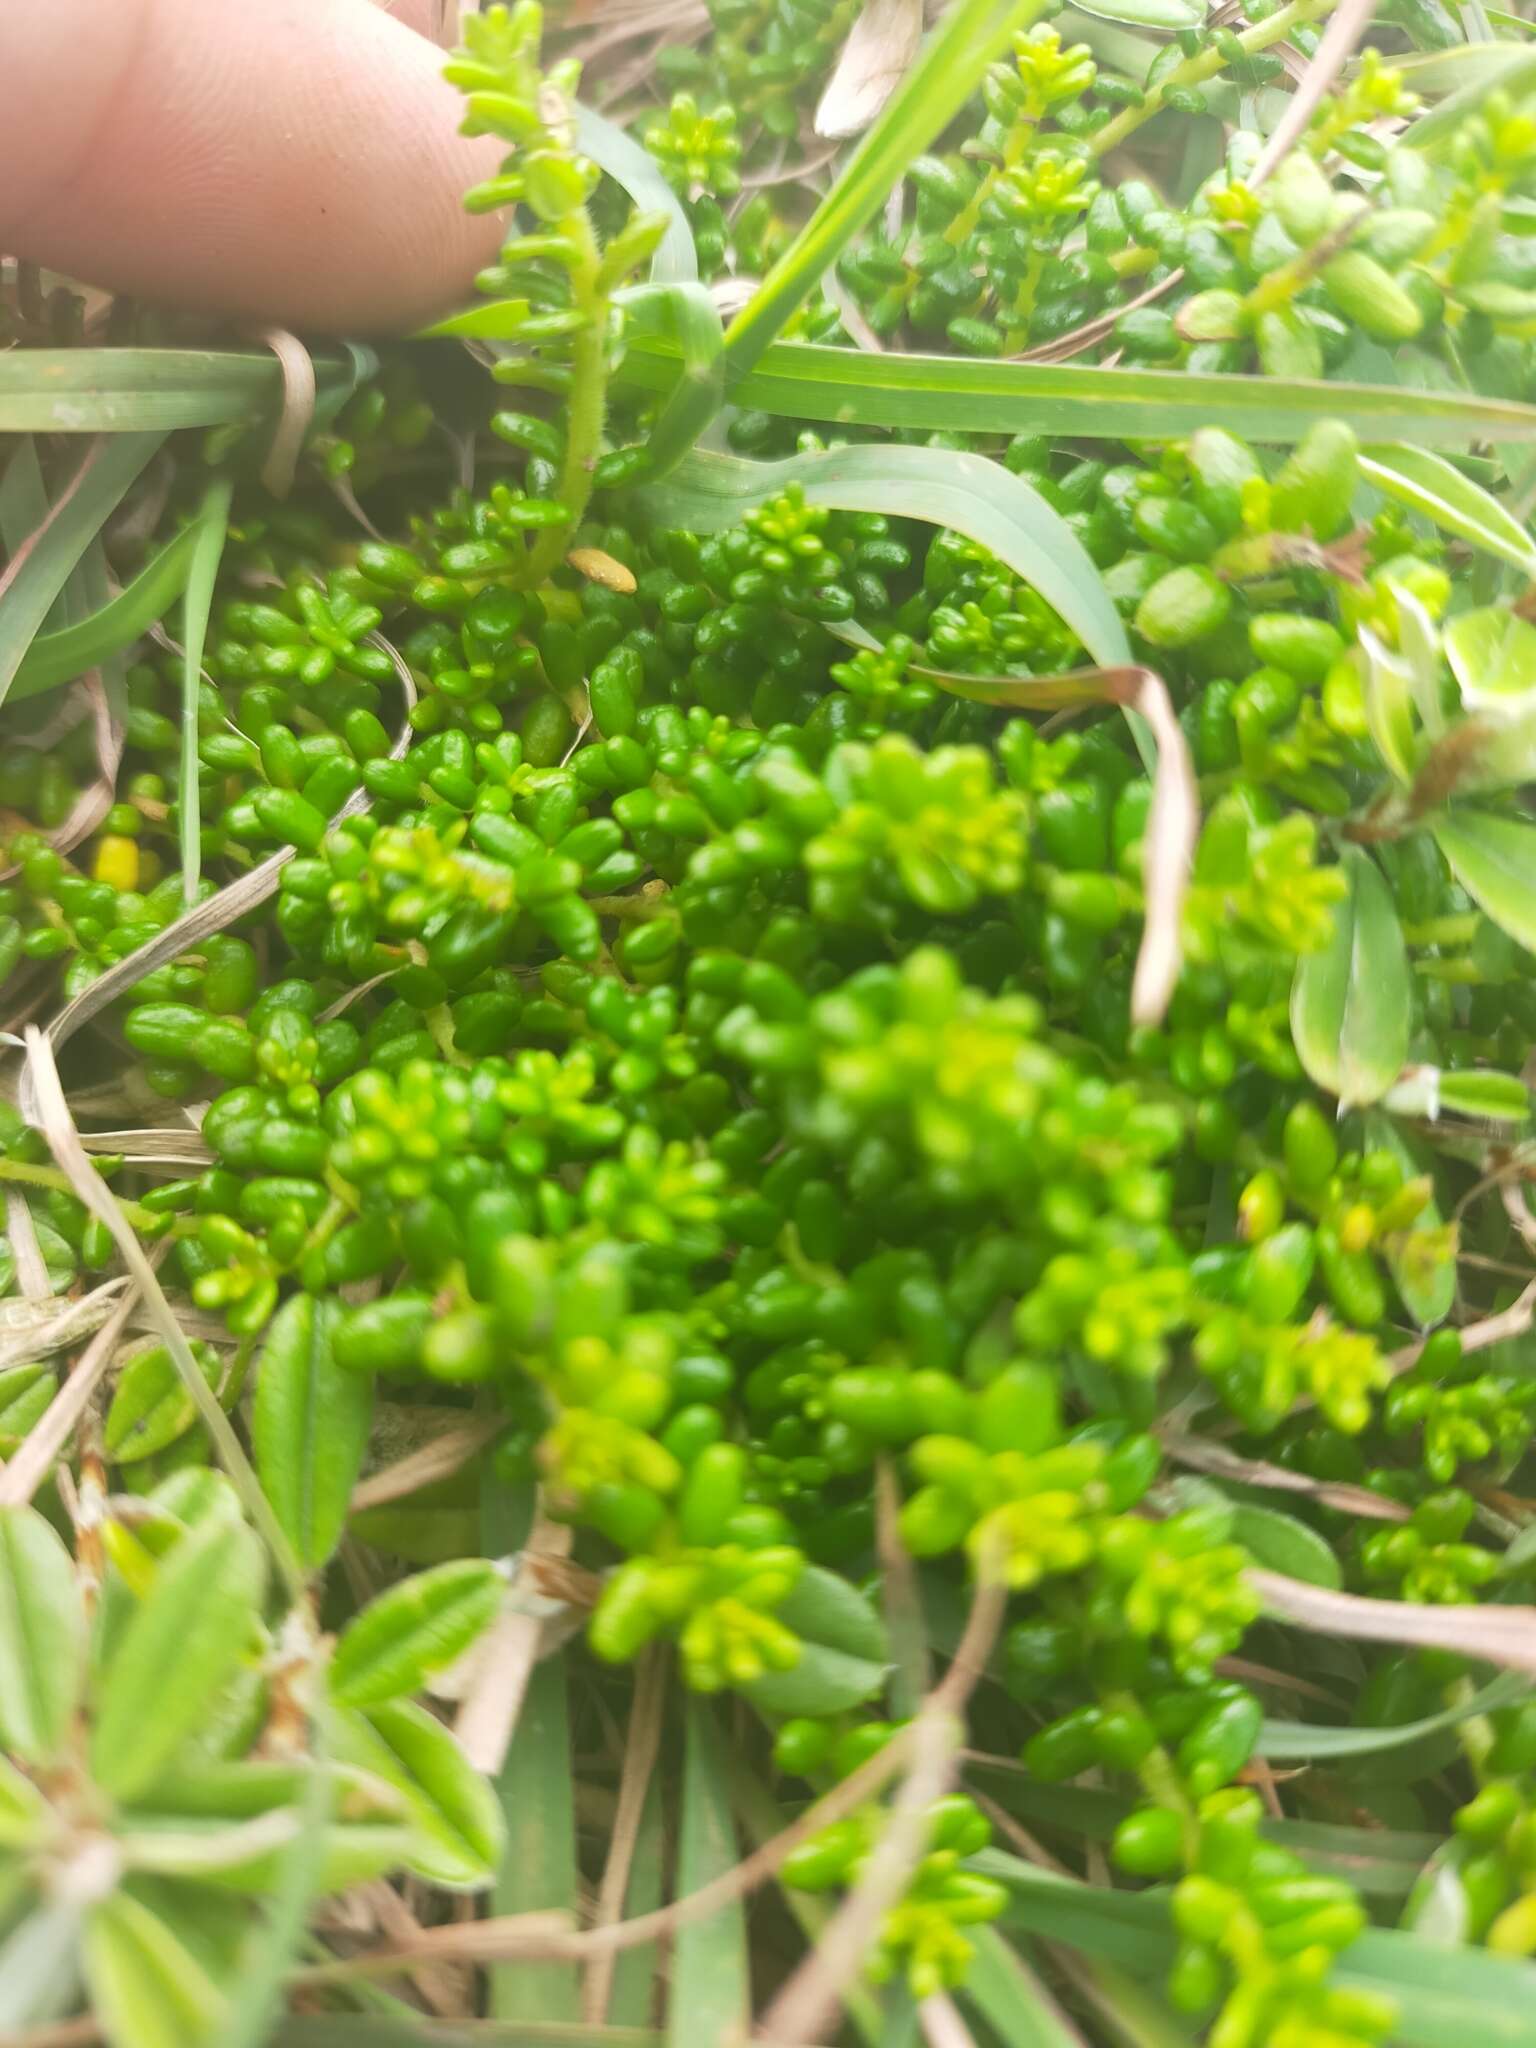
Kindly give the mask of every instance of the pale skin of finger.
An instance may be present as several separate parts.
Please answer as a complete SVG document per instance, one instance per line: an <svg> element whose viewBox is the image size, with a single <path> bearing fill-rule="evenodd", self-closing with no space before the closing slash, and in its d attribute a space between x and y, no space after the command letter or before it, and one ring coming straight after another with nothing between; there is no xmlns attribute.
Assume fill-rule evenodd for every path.
<svg viewBox="0 0 1536 2048"><path fill-rule="evenodd" d="M463 100L441 77L442 52L416 30L438 27L436 0L217 0L0 0L0 76L7 112L0 130L0 249L90 284L177 306L315 333L405 332L469 297L475 270L493 258L502 230L496 218L464 215L461 192L496 169L503 145L457 134Z"/></svg>

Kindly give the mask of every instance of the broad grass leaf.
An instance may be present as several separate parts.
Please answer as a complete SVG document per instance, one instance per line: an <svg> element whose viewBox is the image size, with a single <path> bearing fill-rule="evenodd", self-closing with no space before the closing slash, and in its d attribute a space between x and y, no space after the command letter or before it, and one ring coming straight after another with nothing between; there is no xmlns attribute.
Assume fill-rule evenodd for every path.
<svg viewBox="0 0 1536 2048"><path fill-rule="evenodd" d="M743 2038L750 2023L751 2005L746 1916L741 1900L732 1900L711 1916L680 1928L673 1946L667 2029L668 2048L698 2048ZM675 1892L683 1898L725 1874L739 1862L727 1753L707 1703L691 1696L686 1702L682 1798Z"/></svg>
<svg viewBox="0 0 1536 2048"><path fill-rule="evenodd" d="M415 1575L392 1586L361 1610L340 1636L329 1669L330 1693L340 1706L369 1708L417 1691L429 1676L452 1665L496 1615L505 1593L505 1578L494 1563L480 1558L461 1558Z"/></svg>
<svg viewBox="0 0 1536 2048"><path fill-rule="evenodd" d="M1429 450L1398 444L1363 448L1359 459L1361 474L1378 489L1443 529L1512 564L1528 575L1536 575L1536 549L1524 529L1503 504L1448 461Z"/></svg>
<svg viewBox="0 0 1536 2048"><path fill-rule="evenodd" d="M37 695L76 678L123 651L166 614L185 589L203 534L203 527L195 522L163 544L134 579L97 611L78 621L35 638L15 675L10 694L17 701Z"/></svg>
<svg viewBox="0 0 1536 2048"><path fill-rule="evenodd" d="M0 1746L26 1763L43 1765L54 1759L65 1739L80 1692L86 1641L85 1615L70 1554L49 1523L36 1510L25 1506L0 1509Z"/></svg>
<svg viewBox="0 0 1536 2048"><path fill-rule="evenodd" d="M1290 1019L1297 1051L1309 1076L1348 1107L1375 1102L1392 1085L1406 1060L1409 1044L1411 976L1406 949L1389 885L1370 856L1357 847L1346 847L1342 857L1349 893L1336 908L1333 936L1324 948L1299 960L1292 989Z"/></svg>
<svg viewBox="0 0 1536 2048"><path fill-rule="evenodd" d="M697 283L699 274L696 250L686 211L661 172L655 158L633 136L586 105L577 104L575 114L577 146L624 189L640 213L665 213L669 225L651 260L650 281L657 285Z"/></svg>
<svg viewBox="0 0 1536 2048"><path fill-rule="evenodd" d="M746 376L727 365L728 400L733 405L835 426L856 425L1003 435L1040 432L1067 439L1165 441L1190 435L1203 426L1220 426L1251 443L1294 444L1319 420L1347 417L1370 443L1408 441L1421 446L1468 448L1485 441L1514 445L1536 441L1536 406L1511 399L1386 383L1292 379L1134 367L1106 367L854 350L825 344L773 343ZM657 336L631 345L618 374L623 384L665 393L680 375L676 349Z"/></svg>
<svg viewBox="0 0 1536 2048"><path fill-rule="evenodd" d="M576 1795L568 1673L564 1660L546 1657L531 1670L514 1734L494 1780L493 1793L503 1824L504 1844L489 1905L496 1916L553 1910L577 1912L582 1879L577 1859ZM512 1962L489 1971L489 2008L494 2018L569 2025L581 2010L581 1985L575 1965L553 1962L532 1973ZM482 1530L485 1541L499 1543L512 1534L521 1504L515 1493L484 1513Z"/></svg>
<svg viewBox="0 0 1536 2048"><path fill-rule="evenodd" d="M192 2048L215 2039L225 2013L225 1999L204 1966L161 1919L136 1899L119 1890L91 1909L85 1928L81 1953L93 2011L115 2048Z"/></svg>
<svg viewBox="0 0 1536 2048"><path fill-rule="evenodd" d="M923 520L954 529L981 543L1035 588L1057 610L1098 664L1124 666L1131 658L1125 628L1087 552L1060 514L1020 479L985 457L953 450L868 446L809 452L769 464L695 450L666 481L643 492L640 499L657 523L713 533L738 522L744 511L797 483L810 504Z"/></svg>
<svg viewBox="0 0 1536 2048"><path fill-rule="evenodd" d="M492 1882L504 1849L505 1829L493 1787L470 1765L449 1729L416 1703L400 1699L359 1712L339 1708L326 1719L330 1751L341 1763L353 1765L397 1791L404 1801L411 1837L406 1866L428 1881L452 1890L482 1890Z"/></svg>
<svg viewBox="0 0 1536 2048"><path fill-rule="evenodd" d="M1460 614L1445 625L1441 635L1443 651L1460 688L1462 700L1468 710L1488 712L1506 722L1523 720L1536 706L1536 626L1502 606L1487 606ZM1509 780L1523 779L1514 773Z"/></svg>
<svg viewBox="0 0 1536 2048"><path fill-rule="evenodd" d="M1458 881L1493 921L1529 950L1536 950L1536 826L1524 821L1470 809L1456 809L1433 822L1433 835Z"/></svg>
<svg viewBox="0 0 1536 2048"><path fill-rule="evenodd" d="M1298 1518L1280 1511L1240 1502L1234 1506L1232 1534L1261 1566L1321 1586L1337 1589L1342 1585L1342 1573L1335 1551L1321 1535Z"/></svg>
<svg viewBox="0 0 1536 2048"><path fill-rule="evenodd" d="M216 1517L196 1526L179 1539L160 1565L150 1589L118 1639L103 1677L91 1748L92 1768L98 1783L119 1800L142 1794L176 1761L185 1742L200 1728L249 1648L256 1628L263 1578L261 1553L244 1523Z"/></svg>
<svg viewBox="0 0 1536 2048"><path fill-rule="evenodd" d="M340 1304L299 1292L284 1305L271 1324L259 1362L251 1414L251 1434L255 1466L274 1513L305 1570L316 1572L328 1561L345 1527L348 1504L367 1450L375 1388L369 1376L345 1371L335 1363L332 1340Z"/></svg>
<svg viewBox="0 0 1536 2048"><path fill-rule="evenodd" d="M12 350L0 356L0 432L153 434L157 443L171 430L263 419L281 398L281 371L271 350L65 347ZM377 367L377 356L364 345L343 344L344 354L317 357L317 418L328 418Z"/></svg>
<svg viewBox="0 0 1536 2048"><path fill-rule="evenodd" d="M121 434L89 448L74 475L60 490L52 508L23 553L14 553L9 568L0 577L0 703L5 699L42 626L89 545L166 437L163 432ZM0 357L0 427L4 426L3 398L6 370L32 351L13 351ZM81 350L77 353L88 358L97 352Z"/></svg>
<svg viewBox="0 0 1536 2048"><path fill-rule="evenodd" d="M879 1614L848 1582L816 1566L805 1570L791 1593L774 1613L801 1640L801 1654L796 1664L787 1671L766 1673L739 1689L761 1711L777 1715L818 1715L843 1711L878 1694L885 1682L890 1656L888 1636Z"/></svg>

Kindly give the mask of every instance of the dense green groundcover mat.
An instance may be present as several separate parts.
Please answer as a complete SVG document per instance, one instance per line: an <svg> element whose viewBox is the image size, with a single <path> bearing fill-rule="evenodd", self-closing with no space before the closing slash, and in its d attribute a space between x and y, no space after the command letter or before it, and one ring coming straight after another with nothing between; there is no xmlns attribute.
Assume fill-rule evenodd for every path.
<svg viewBox="0 0 1536 2048"><path fill-rule="evenodd" d="M28 2045L704 2048L745 2039L899 2048L1532 2048L1536 2041L1536 1231L1529 1069L1536 1017L1536 52L1523 17L1471 1L1104 1L1045 20L1030 0L955 0L927 29L909 0L743 0L568 23L524 1L470 18L448 73L508 159L468 204L505 212L508 240L471 306L407 345L315 348L312 408L294 362L120 307L103 343L67 284L12 269L0 283L0 1195L0 2039Z"/></svg>

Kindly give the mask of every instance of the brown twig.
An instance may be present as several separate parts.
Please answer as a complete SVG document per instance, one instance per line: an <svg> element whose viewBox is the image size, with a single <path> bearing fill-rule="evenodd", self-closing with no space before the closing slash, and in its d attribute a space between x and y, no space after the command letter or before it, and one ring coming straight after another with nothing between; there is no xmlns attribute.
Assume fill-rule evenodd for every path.
<svg viewBox="0 0 1536 2048"><path fill-rule="evenodd" d="M834 2021L843 1990L857 1975L878 1936L881 1922L903 1893L926 1845L929 1809L952 1781L963 1736L962 1709L982 1674L1006 1609L1007 1590L1000 1580L987 1576L979 1582L966 1628L948 1672L910 1725L911 1761L880 1840L865 1861L860 1879L835 1913L820 1942L773 1999L757 2032L757 2039L800 2048L823 2037Z"/></svg>

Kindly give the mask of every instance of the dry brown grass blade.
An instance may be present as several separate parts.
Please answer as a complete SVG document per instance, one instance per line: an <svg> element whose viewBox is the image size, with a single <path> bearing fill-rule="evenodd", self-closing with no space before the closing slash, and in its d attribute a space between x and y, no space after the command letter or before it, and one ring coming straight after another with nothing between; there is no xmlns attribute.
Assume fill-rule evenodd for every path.
<svg viewBox="0 0 1536 2048"><path fill-rule="evenodd" d="M833 1915L817 1945L774 1997L756 2031L756 2039L802 2048L834 2033L842 1992L855 1980L874 1944L884 1915L899 1901L927 1844L929 1809L953 1781L963 1738L962 1709L984 1670L1006 1608L1007 1587L988 1576L978 1584L964 1633L949 1670L910 1724L910 1763L879 1841L864 1862L859 1880Z"/></svg>
<svg viewBox="0 0 1536 2048"><path fill-rule="evenodd" d="M0 1370L65 1350L93 1334L112 1316L118 1299L129 1282L116 1276L75 1301L34 1303L16 1299L0 1302Z"/></svg>
<svg viewBox="0 0 1536 2048"><path fill-rule="evenodd" d="M1255 188L1270 176L1304 133L1316 109L1330 91L1371 21L1378 0L1342 0L1329 19L1321 42L1306 68L1278 126L1266 143L1247 182Z"/></svg>
<svg viewBox="0 0 1536 2048"><path fill-rule="evenodd" d="M619 1923L631 1873L638 1833L660 1745L669 1672L665 1653L654 1645L639 1660L615 1813L593 1923L597 1928ZM591 1959L582 1988L582 2019L589 2025L602 2025L606 2020L616 1962L616 1954L608 1951Z"/></svg>
<svg viewBox="0 0 1536 2048"><path fill-rule="evenodd" d="M5 1190L6 1234L14 1261L16 1277L23 1298L32 1303L44 1302L53 1298L53 1291L37 1236L31 1209L20 1189L13 1186Z"/></svg>
<svg viewBox="0 0 1536 2048"><path fill-rule="evenodd" d="M1164 1450L1174 1462L1194 1470L1261 1488L1296 1493L1312 1498L1320 1504L1363 1517L1398 1522L1409 1520L1409 1510L1402 1504L1360 1486L1322 1481L1269 1462L1244 1458L1220 1445L1203 1438L1174 1435L1164 1437Z"/></svg>
<svg viewBox="0 0 1536 2048"><path fill-rule="evenodd" d="M1182 954L1182 915L1199 829L1198 791L1189 747L1162 679L1152 671L1143 669L1131 707L1145 719L1157 742L1157 766L1145 841L1144 868L1145 923L1133 977L1131 1001L1132 1020L1139 1025L1155 1024L1163 1017L1178 977Z"/></svg>
<svg viewBox="0 0 1536 2048"><path fill-rule="evenodd" d="M567 1914L542 1912L429 1929L409 1947L312 1966L294 1974L294 1985L313 1985L401 1972L423 1954L457 1956L480 1961L589 1961L594 1955L653 1944L751 1894L772 1878L795 1847L873 1798L912 1756L920 1722L915 1720L900 1728L884 1747L730 1871L682 1899L637 1918L583 1931L571 1927ZM993 1585L979 1588L964 1635L944 1681L927 1703L924 1711L952 1722L982 1674L1006 1604L1006 1591Z"/></svg>
<svg viewBox="0 0 1536 2048"><path fill-rule="evenodd" d="M946 1994L936 1994L924 2000L918 2008L919 2021L927 2048L975 2048L975 2041L954 2003Z"/></svg>
<svg viewBox="0 0 1536 2048"><path fill-rule="evenodd" d="M493 1625L479 1653L455 1723L454 1733L470 1762L486 1776L499 1774L516 1729L533 1669L539 1658L545 1623L543 1615L510 1605ZM573 1534L569 1526L551 1522L539 1511L530 1532L524 1559L540 1556L564 1557L569 1550ZM515 1592L529 1575L526 1562L512 1583Z"/></svg>
<svg viewBox="0 0 1536 2048"><path fill-rule="evenodd" d="M26 1031L27 1071L37 1112L32 1119L82 1204L106 1225L208 1434L218 1458L245 1511L270 1552L279 1575L295 1602L304 1599L306 1579L253 1471L231 1423L193 1355L184 1331L163 1291L157 1273L111 1191L92 1166L81 1144L61 1086L50 1037L33 1025Z"/></svg>
<svg viewBox="0 0 1536 2048"><path fill-rule="evenodd" d="M304 344L288 330L273 325L255 329L254 338L269 347L277 357L282 377L283 397L281 412L272 433L260 473L263 486L276 498L285 499L292 487L297 465L314 418L317 387L313 359Z"/></svg>
<svg viewBox="0 0 1536 2048"><path fill-rule="evenodd" d="M1536 1321L1536 1280L1532 1280L1514 1302L1501 1311L1461 1328L1459 1332L1463 1352L1474 1352L1528 1332ZM1394 1374L1409 1370L1418 1361L1427 1340L1421 1339L1390 1354L1388 1362Z"/></svg>
<svg viewBox="0 0 1536 2048"><path fill-rule="evenodd" d="M444 1432L431 1441L359 1482L350 1497L349 1510L353 1515L402 1499L459 1471L499 1432L501 1424L493 1418L482 1418Z"/></svg>
<svg viewBox="0 0 1536 2048"><path fill-rule="evenodd" d="M1374 1599L1329 1590L1265 1570L1251 1569L1246 1576L1271 1615L1319 1633L1353 1639L1453 1651L1505 1668L1536 1674L1536 1606L1442 1606Z"/></svg>
<svg viewBox="0 0 1536 2048"><path fill-rule="evenodd" d="M207 938L226 929L276 891L283 869L297 851L285 846L202 903L190 908L144 945L108 969L64 1006L48 1026L47 1038L55 1050L147 974L195 948ZM407 715L390 750L390 759L402 759L415 735L407 717L417 698L414 678L398 649L381 634L371 633L366 639L390 655L400 681ZM31 1062L22 1073L19 1107L28 1121L36 1122ZM369 809L371 799L360 788L329 822L333 825Z"/></svg>
<svg viewBox="0 0 1536 2048"><path fill-rule="evenodd" d="M827 138L844 139L859 133L875 120L916 57L923 30L923 0L866 0L848 35L815 112L814 133Z"/></svg>
<svg viewBox="0 0 1536 2048"><path fill-rule="evenodd" d="M74 1367L11 1461L0 1472L0 1508L19 1507L29 1502L67 1444L109 1364L137 1296L131 1291L125 1292L78 1359Z"/></svg>

